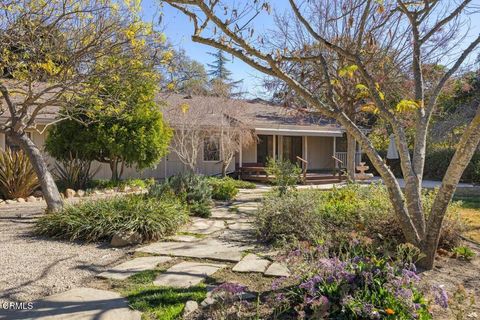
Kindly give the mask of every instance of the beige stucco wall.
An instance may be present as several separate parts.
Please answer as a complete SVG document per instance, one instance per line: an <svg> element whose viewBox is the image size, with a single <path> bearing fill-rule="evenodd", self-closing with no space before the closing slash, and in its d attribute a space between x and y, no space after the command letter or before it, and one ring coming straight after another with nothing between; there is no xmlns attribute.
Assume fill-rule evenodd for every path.
<svg viewBox="0 0 480 320"><path fill-rule="evenodd" d="M162 159L154 168L151 168L140 171L134 168L125 168L122 178L150 178L161 179L186 171L186 167L179 159L174 152L170 152L167 156ZM198 172L207 175L216 175L221 173L221 163L207 161L203 161L203 147L198 156ZM31 131L33 141L44 153L45 158L51 169L53 169L55 165L55 160L48 155L44 150L44 144L49 130L46 130L42 133L38 133L45 129L40 125L37 131ZM100 179L109 179L111 176L111 171L108 164L96 162L92 163L92 170L99 168L95 178ZM3 134L0 134L0 147L5 149L5 138ZM230 165L227 171L234 171L235 167L235 158Z"/></svg>

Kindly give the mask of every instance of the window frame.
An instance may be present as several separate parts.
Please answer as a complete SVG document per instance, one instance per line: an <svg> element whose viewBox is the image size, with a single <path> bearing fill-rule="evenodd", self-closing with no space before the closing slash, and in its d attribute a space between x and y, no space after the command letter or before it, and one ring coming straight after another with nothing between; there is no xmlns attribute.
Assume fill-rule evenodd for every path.
<svg viewBox="0 0 480 320"><path fill-rule="evenodd" d="M220 137L216 136L212 136L210 137L205 137L203 140L203 149L202 156L203 162L208 163L217 163L221 161L221 152L220 147L221 149L220 142ZM206 151L207 143L213 143L211 142L215 142L217 148L216 149L215 153L217 154L218 158L213 159L208 159L205 157L209 154Z"/></svg>

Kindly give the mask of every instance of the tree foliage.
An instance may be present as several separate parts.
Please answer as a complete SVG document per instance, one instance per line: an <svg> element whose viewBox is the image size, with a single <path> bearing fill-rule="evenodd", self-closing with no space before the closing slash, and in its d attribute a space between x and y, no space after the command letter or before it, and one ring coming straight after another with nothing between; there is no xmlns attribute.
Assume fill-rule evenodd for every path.
<svg viewBox="0 0 480 320"><path fill-rule="evenodd" d="M96 93L87 98L75 101L75 106L63 110L62 117L73 112L80 113L72 115L73 119L60 122L51 130L46 142L46 150L55 157L62 160L68 159L71 154L75 154L79 159L94 160L110 164L112 172L112 180L120 179L124 166L135 167L141 170L157 164L166 153L171 137L171 130L164 122L155 97L157 91L158 75L149 67L128 57L115 57L109 56L106 62L101 62L98 68L109 67L109 64L131 64L128 72L95 78L89 84Z"/></svg>

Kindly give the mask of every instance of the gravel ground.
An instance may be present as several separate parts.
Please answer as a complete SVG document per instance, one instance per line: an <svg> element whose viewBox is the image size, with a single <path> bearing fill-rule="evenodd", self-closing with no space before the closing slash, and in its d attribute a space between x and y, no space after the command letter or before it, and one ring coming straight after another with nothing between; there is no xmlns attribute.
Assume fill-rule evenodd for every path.
<svg viewBox="0 0 480 320"><path fill-rule="evenodd" d="M41 202L6 205L0 205L0 301L10 301L27 302L51 294L65 291L80 286L93 279L95 275L105 270L108 265L115 264L124 258L127 251L110 248L105 245L91 244L85 245L61 241L55 241L33 236L30 231L37 216L44 214L45 202Z"/></svg>

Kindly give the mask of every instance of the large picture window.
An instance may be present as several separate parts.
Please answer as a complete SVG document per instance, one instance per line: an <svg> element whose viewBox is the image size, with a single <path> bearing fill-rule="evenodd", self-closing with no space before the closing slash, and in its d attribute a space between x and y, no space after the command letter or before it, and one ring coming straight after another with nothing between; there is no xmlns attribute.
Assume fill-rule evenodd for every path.
<svg viewBox="0 0 480 320"><path fill-rule="evenodd" d="M220 161L220 156L219 141L218 137L209 137L204 139L204 151L203 153L204 157L204 161Z"/></svg>

